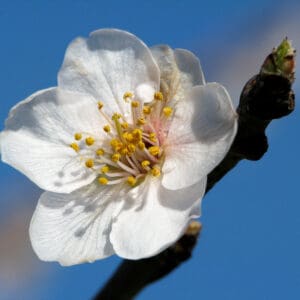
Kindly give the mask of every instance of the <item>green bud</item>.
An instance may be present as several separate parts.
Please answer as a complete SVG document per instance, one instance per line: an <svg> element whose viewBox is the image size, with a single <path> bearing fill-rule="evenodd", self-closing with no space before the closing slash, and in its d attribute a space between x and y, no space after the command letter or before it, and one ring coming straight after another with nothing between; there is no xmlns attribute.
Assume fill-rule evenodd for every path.
<svg viewBox="0 0 300 300"><path fill-rule="evenodd" d="M260 75L277 75L285 77L290 80L291 84L294 80L295 66L295 50L292 46L291 42L286 37L278 47L273 49L272 53L267 57L263 64L261 68Z"/></svg>

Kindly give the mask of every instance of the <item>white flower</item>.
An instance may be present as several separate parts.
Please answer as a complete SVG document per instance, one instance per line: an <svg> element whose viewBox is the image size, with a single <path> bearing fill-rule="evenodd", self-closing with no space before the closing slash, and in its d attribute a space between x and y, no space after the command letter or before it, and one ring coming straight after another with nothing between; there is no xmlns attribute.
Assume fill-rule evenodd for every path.
<svg viewBox="0 0 300 300"><path fill-rule="evenodd" d="M6 128L1 134L1 148L2 160L19 170L46 191L40 198L30 225L30 237L34 250L43 261L58 261L63 265L71 265L103 258L115 253L124 258L138 259L155 255L177 240L183 233L191 218L199 216L201 199L205 191L207 174L212 171L224 157L232 142L236 132L236 115L226 89L217 83L205 83L198 59L190 52L179 49L173 50L166 46L158 46L150 49L134 35L120 30L109 29L94 31L88 39L78 38L68 47L62 67L58 75L58 86L37 92L13 108L6 122Z"/></svg>

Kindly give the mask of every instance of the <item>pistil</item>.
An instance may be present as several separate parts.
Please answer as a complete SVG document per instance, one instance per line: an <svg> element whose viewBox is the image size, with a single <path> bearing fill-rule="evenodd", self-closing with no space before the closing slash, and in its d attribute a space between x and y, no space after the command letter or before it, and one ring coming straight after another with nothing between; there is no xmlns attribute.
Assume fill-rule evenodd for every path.
<svg viewBox="0 0 300 300"><path fill-rule="evenodd" d="M173 111L171 107L165 105L163 94L157 91L153 96L153 102L144 105L130 92L126 92L123 97L125 102L131 106L132 120L126 120L122 114L115 113L110 117L103 110L105 105L101 102L98 102L98 109L101 115L108 123L101 128L106 133L106 137L96 138L88 133L78 132L74 134L75 141L69 145L74 151L80 153L81 159L84 159L85 167L98 174L98 182L102 185L109 185L121 183L126 183L133 187L140 183L143 178L149 174L157 178L161 174L160 165L160 158L163 152L163 149L157 136L157 128L168 118L172 115ZM80 142L80 147L77 142L81 141L84 137L84 143ZM158 134L162 134L160 130Z"/></svg>

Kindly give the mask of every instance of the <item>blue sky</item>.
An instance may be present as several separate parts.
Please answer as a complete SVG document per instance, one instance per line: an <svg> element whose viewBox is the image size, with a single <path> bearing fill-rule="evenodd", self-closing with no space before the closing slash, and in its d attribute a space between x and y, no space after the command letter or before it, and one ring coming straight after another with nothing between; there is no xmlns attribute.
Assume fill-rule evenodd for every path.
<svg viewBox="0 0 300 300"><path fill-rule="evenodd" d="M299 50L300 6L294 1L239 1L97 1L89 0L15 1L1 0L0 5L0 30L1 36L0 59L0 131L11 106L37 90L56 85L56 77L68 43L77 36L87 36L89 32L99 28L110 27L125 29L136 34L149 45L164 43L177 47L190 49L199 56L208 81L218 81L225 85L236 103L242 86L258 69L266 54L287 34ZM273 123L268 130L270 150L260 162L244 161L221 181L204 199L202 220L204 227L203 234L191 260L166 278L144 290L138 299L192 299L199 298L207 300L298 299L300 292L300 202L298 189L300 180L299 108L291 116ZM27 228L40 191L22 175L8 166L0 164L0 299L89 299L112 273L119 261L116 257L94 263L65 268L53 263L40 262L32 252L28 239ZM300 91L299 81L295 81L296 96Z"/></svg>

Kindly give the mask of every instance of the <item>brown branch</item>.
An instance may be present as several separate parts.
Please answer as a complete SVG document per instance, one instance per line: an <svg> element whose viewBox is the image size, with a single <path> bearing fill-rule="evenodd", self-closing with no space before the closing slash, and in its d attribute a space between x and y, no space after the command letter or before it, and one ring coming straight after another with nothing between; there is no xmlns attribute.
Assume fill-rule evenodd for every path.
<svg viewBox="0 0 300 300"><path fill-rule="evenodd" d="M268 143L265 131L271 120L283 117L291 113L294 109L294 94L291 88L294 78L294 51L288 41L284 40L281 45L270 54L266 59L261 69L259 74L250 79L245 85L241 94L240 101L237 111L239 115L238 130L236 137L228 153L221 163L209 174L206 193L225 175L243 159L254 160L259 160L268 149ZM188 259L191 255L201 229L201 225L196 222L192 222L183 237L176 243L161 253L153 257L136 261L124 260L103 288L95 298L95 300L130 300L149 284L167 275L182 263Z"/></svg>
<svg viewBox="0 0 300 300"><path fill-rule="evenodd" d="M172 246L159 254L153 257L145 259L133 261L131 260L124 260L102 290L100 292L95 299L100 299L105 300L112 299L128 300L133 299L135 295L139 293L145 286L167 275L182 263L191 257L192 250L196 244L199 235L202 227L200 223L194 220L189 226L184 236Z"/></svg>

